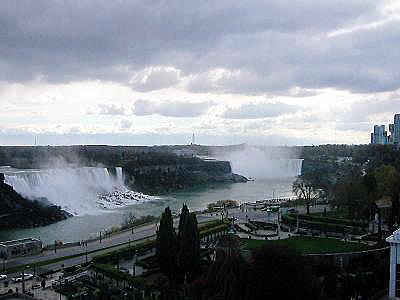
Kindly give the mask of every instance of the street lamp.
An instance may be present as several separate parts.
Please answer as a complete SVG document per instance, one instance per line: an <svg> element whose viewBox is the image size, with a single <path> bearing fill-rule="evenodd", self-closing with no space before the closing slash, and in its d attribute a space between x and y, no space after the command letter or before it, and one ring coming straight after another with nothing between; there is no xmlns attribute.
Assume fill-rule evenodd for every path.
<svg viewBox="0 0 400 300"><path fill-rule="evenodd" d="M136 272L135 267L136 269L137 255L137 249L135 249L135 255L132 261L133 263L133 271L132 269L133 273L133 277L137 276L136 275Z"/></svg>
<svg viewBox="0 0 400 300"><path fill-rule="evenodd" d="M25 291L25 269L30 267L29 266L28 264L27 266L25 266L23 267L22 280L22 292L24 295Z"/></svg>
<svg viewBox="0 0 400 300"><path fill-rule="evenodd" d="M87 240L85 243L85 260L87 265L88 261L88 247L87 249L88 245Z"/></svg>
<svg viewBox="0 0 400 300"><path fill-rule="evenodd" d="M7 258L7 255L4 255L3 258L3 271L5 274L6 270Z"/></svg>

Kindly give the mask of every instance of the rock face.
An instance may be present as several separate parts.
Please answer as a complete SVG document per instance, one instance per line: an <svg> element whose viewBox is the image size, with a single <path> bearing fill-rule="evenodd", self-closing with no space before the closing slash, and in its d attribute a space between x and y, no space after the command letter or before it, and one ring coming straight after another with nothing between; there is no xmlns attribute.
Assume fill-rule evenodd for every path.
<svg viewBox="0 0 400 300"><path fill-rule="evenodd" d="M25 199L10 186L5 183L4 174L0 173L0 228L27 228L47 225L68 218L70 215L56 206L46 206L37 201L33 201Z"/></svg>
<svg viewBox="0 0 400 300"><path fill-rule="evenodd" d="M124 167L123 170L125 177L125 183L133 189L145 193L152 195L161 194L182 189L216 183L227 183L248 182L246 177L232 173L230 163L226 161L206 160L196 159L196 158L181 164L161 165L151 165L143 167Z"/></svg>

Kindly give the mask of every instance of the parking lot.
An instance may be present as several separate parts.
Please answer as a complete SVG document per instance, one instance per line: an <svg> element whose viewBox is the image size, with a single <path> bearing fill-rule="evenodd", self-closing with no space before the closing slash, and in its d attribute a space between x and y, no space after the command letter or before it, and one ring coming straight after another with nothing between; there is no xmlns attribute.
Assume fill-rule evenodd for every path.
<svg viewBox="0 0 400 300"><path fill-rule="evenodd" d="M48 300L57 299L67 299L62 295L56 293L52 287L52 283L56 281L63 273L59 272L48 276L44 279L45 283L45 289L41 285L43 278L35 276L31 279L25 280L25 291L32 293L35 298L42 299L50 299ZM22 293L23 287L23 282L17 282L11 278L7 278L0 281L0 295L7 293L10 289L11 291L16 292Z"/></svg>

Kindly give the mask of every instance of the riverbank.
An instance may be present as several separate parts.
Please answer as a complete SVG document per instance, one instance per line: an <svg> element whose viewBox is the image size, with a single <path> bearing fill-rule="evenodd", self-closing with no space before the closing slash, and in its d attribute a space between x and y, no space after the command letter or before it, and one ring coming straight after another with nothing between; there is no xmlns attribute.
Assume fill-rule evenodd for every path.
<svg viewBox="0 0 400 300"><path fill-rule="evenodd" d="M207 204L223 199L239 200L239 203L250 202L271 197L273 194L277 197L292 197L291 186L294 178L285 178L281 179L270 179L258 180L245 183L225 184L216 183L205 187L197 187L189 188L183 191L169 193L156 199L111 210L107 210L73 217L56 223L41 227L21 229L16 228L5 230L0 230L0 241L3 241L28 237L40 238L44 244L54 244L54 240L61 240L65 243L95 238L102 232L112 230L112 228L120 226L124 221L126 214L132 214L137 218L148 215L159 216L168 205L173 212L178 212L185 202L192 211L200 211L207 208Z"/></svg>

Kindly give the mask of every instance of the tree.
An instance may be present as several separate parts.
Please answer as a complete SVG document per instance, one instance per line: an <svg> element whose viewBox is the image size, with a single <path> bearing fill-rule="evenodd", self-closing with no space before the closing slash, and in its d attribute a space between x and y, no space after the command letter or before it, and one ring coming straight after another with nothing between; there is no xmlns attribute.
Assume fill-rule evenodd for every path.
<svg viewBox="0 0 400 300"><path fill-rule="evenodd" d="M363 183L366 189L367 197L370 213L371 218L370 219L374 220L376 214L378 217L378 240L382 240L382 219L381 212L376 203L377 198L378 200L377 186L377 182L375 177L374 174L368 173L363 176Z"/></svg>
<svg viewBox="0 0 400 300"><path fill-rule="evenodd" d="M178 262L180 269L187 278L190 281L194 279L196 275L198 275L200 267L200 239L197 220L195 213L190 213L185 219L181 236L180 240L179 249Z"/></svg>
<svg viewBox="0 0 400 300"><path fill-rule="evenodd" d="M222 252L218 252L216 260L209 268L208 272L204 275L196 279L191 286L190 292L194 299L200 299L221 300L225 299L234 300L242 300L275 299L280 300L295 299L300 300L317 299L320 291L316 277L312 275L311 262L305 257L291 248L281 245L266 244L253 252L251 262L247 262L240 256L228 256Z"/></svg>
<svg viewBox="0 0 400 300"><path fill-rule="evenodd" d="M251 283L249 299L253 300L258 299L296 299L300 300L317 299L315 293L317 289L316 281L311 274L310 264L308 260L295 250L287 246L266 244L255 250L252 255L253 261L250 269L251 279L248 281Z"/></svg>
<svg viewBox="0 0 400 300"><path fill-rule="evenodd" d="M187 216L189 215L189 211L187 205L185 204L183 204L180 215L179 223L178 228L178 244L180 243L182 232L183 232L184 224L185 221Z"/></svg>
<svg viewBox="0 0 400 300"><path fill-rule="evenodd" d="M177 249L177 241L175 231L173 227L173 220L170 208L168 206L162 215L160 220L160 224L157 232L156 247L156 254L158 258L159 265L162 273L172 279L174 278L176 271L177 259L176 255Z"/></svg>
<svg viewBox="0 0 400 300"><path fill-rule="evenodd" d="M190 296L192 296L196 299L218 299L241 300L248 300L248 289L251 288L251 282L248 282L250 278L249 273L250 265L240 256L228 256L222 251L218 251L217 256L215 261L204 275L196 279L191 285L189 291Z"/></svg>
<svg viewBox="0 0 400 300"><path fill-rule="evenodd" d="M346 174L340 178L338 180L334 186L331 196L330 204L338 209L347 210L347 213L350 218L364 218L369 215L369 209L370 207L368 201L366 201L367 197L367 189L363 182L364 179L361 174L361 170L357 168L353 168Z"/></svg>
<svg viewBox="0 0 400 300"><path fill-rule="evenodd" d="M127 212L126 211L123 215L122 227L127 228L132 227L134 226L137 219L133 212L131 211Z"/></svg>
<svg viewBox="0 0 400 300"><path fill-rule="evenodd" d="M315 188L311 182L311 181L301 177L300 177L296 179L292 186L293 193L294 192L298 198L299 199L306 205L307 213L308 215L310 212L310 206L314 201L320 197L320 191L316 189Z"/></svg>
<svg viewBox="0 0 400 300"><path fill-rule="evenodd" d="M390 224L399 223L399 207L400 185L400 174L393 165L383 165L378 168L374 170L374 174L376 182L377 188L378 196L382 197L383 196L390 196L392 199L392 211L390 220Z"/></svg>

